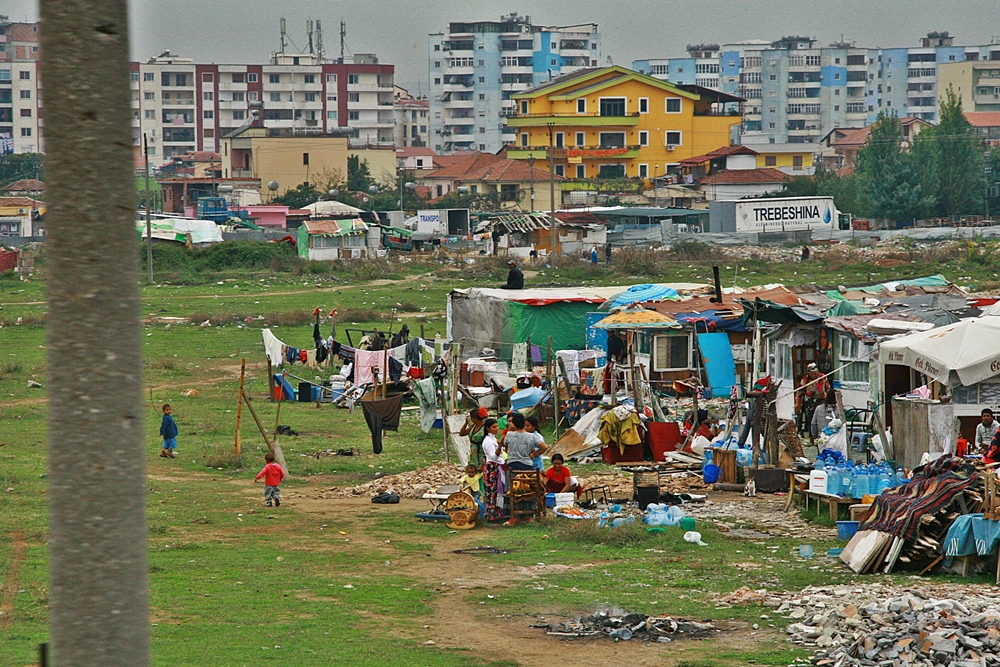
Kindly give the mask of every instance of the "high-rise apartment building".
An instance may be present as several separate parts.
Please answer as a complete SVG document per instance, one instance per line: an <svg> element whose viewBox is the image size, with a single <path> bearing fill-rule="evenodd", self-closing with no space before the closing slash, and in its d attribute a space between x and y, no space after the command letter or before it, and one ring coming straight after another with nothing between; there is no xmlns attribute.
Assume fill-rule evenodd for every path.
<svg viewBox="0 0 1000 667"><path fill-rule="evenodd" d="M428 147L429 115L429 101L425 98L414 98L407 90L397 86L395 90L394 100L395 120L395 143L398 148L415 147Z"/></svg>
<svg viewBox="0 0 1000 667"><path fill-rule="evenodd" d="M507 125L507 118L515 114L515 104L511 96L581 68L601 66L601 39L596 23L557 27L532 25L530 17L513 13L502 17L499 21L453 22L446 33L434 33L429 36L430 114L430 147L439 152L448 153L464 150L495 152L516 141L516 135Z"/></svg>
<svg viewBox="0 0 1000 667"><path fill-rule="evenodd" d="M892 48L863 48L847 42L818 47L815 38L792 36L769 42L755 40L723 45L689 45L687 57L633 61L633 69L676 83L696 84L745 97L744 122L740 130L743 143L815 143L835 128L862 127L873 122L882 110L937 123L938 102L945 89L938 74L955 63L1000 59L1000 45L954 46L954 38L945 32L930 32L916 47Z"/></svg>
<svg viewBox="0 0 1000 667"><path fill-rule="evenodd" d="M38 23L10 22L7 16L0 15L0 154L15 152L19 153L38 152L42 151L41 88L38 65L39 55Z"/></svg>
<svg viewBox="0 0 1000 667"><path fill-rule="evenodd" d="M146 134L152 163L158 163L189 151L218 151L221 137L237 129L254 124L308 133L327 134L339 131L346 133L352 146L392 146L394 129L393 66L380 64L374 55L356 55L353 63L324 63L314 54L275 53L267 65L207 65L166 52L145 62L132 64L133 140L139 149Z"/></svg>

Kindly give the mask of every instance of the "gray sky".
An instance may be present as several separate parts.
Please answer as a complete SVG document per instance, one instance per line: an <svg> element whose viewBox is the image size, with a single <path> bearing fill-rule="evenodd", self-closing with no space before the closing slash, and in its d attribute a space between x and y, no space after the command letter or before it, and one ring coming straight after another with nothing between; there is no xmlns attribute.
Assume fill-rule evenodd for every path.
<svg viewBox="0 0 1000 667"><path fill-rule="evenodd" d="M559 25L596 22L603 35L604 54L618 64L629 65L634 58L682 56L687 43L772 39L791 34L814 36L824 45L842 37L861 46L918 46L918 39L931 30L948 30L962 45L1000 42L1000 4L994 0L705 0L692 3L667 0L523 0L505 3L467 0L358 0L349 3L303 0L130 0L133 58L145 59L168 48L178 55L193 57L197 62L234 63L263 63L279 45L279 17L285 16L290 40L302 49L306 44L305 21L310 18L322 20L324 47L329 54L339 53L339 21L343 17L347 24L346 44L349 52L377 53L381 62L397 65L397 83L414 87L419 80L427 88L427 33L444 31L449 21L497 20L502 13L517 12L530 15L534 24ZM36 0L4 0L0 10L14 20L35 20L38 16Z"/></svg>

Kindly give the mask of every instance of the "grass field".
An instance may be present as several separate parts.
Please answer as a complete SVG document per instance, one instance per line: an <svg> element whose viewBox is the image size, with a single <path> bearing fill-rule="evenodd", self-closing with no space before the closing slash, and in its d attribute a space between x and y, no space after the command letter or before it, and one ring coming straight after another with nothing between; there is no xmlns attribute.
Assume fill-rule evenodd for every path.
<svg viewBox="0 0 1000 667"><path fill-rule="evenodd" d="M143 288L143 316L208 318L214 325L151 323L144 324L150 595L154 665L423 665L430 666L542 664L555 656L582 664L693 665L781 665L804 653L784 640L782 619L761 620L762 606L715 608L718 596L742 586L781 589L856 580L849 572L822 559L797 559L798 540L740 540L699 524L708 548L683 543L677 531L655 536L637 526L610 531L574 523L549 522L510 529L486 528L460 533L412 519L426 503L407 500L397 506L373 506L366 499L320 499L321 491L369 481L377 474L410 470L441 460L441 433L421 434L415 414L406 412L399 433L389 433L382 456L373 456L362 414L305 404L283 404L280 420L301 434L280 439L291 472L281 509L266 509L254 481L266 447L244 412L242 466L232 462L237 383L241 358L248 362L247 389L268 428L273 430L276 404L268 402L261 332L264 323L289 344L311 342L310 312L317 306L351 314L337 326L386 327L391 311L415 333L445 334L445 296L451 288L501 283L503 269L410 263L374 275L360 267L306 275L241 271ZM46 389L28 389L28 378L45 383L44 281L0 277L0 489L0 665L33 665L38 644L47 638ZM668 645L557 640L530 626L542 620L589 613L600 607L714 620L725 630L717 640L683 641ZM832 283L908 277L942 272L950 278L989 282L993 267L961 254L942 264L919 258L912 264L882 268L868 261L810 265L811 279ZM627 284L639 279L582 263L531 275L529 282ZM158 458L160 404L171 402L180 429L178 459ZM711 265L696 259L663 265L657 279L709 281ZM794 266L751 261L740 273L758 282L792 281ZM495 556L459 556L454 549L492 545L511 552ZM356 457L313 456L316 452L355 446L364 454ZM815 539L817 555L837 544ZM199 398L182 397L186 388L199 389Z"/></svg>

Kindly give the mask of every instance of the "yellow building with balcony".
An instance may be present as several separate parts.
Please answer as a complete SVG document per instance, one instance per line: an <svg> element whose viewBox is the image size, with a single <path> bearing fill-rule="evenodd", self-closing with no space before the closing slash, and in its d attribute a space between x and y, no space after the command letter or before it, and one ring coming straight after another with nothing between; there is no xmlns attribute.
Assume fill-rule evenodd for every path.
<svg viewBox="0 0 1000 667"><path fill-rule="evenodd" d="M516 143L508 148L507 158L523 160L548 160L551 146L555 173L576 180L627 177L649 180L672 173L683 159L730 145L733 127L741 123L740 98L700 87L674 84L647 76L619 66L580 70L530 90L512 96L517 105L517 115L509 118L508 125L518 136Z"/></svg>

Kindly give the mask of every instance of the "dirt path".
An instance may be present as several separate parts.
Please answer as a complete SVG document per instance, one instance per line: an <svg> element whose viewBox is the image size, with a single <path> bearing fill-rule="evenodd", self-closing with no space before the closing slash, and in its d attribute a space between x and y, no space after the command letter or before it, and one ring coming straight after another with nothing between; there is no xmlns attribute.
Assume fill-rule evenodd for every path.
<svg viewBox="0 0 1000 667"><path fill-rule="evenodd" d="M19 590L21 569L27 555L27 545L23 534L19 531L15 531L11 536L11 551L6 573L0 593L0 633L10 629L13 620L14 603Z"/></svg>
<svg viewBox="0 0 1000 667"><path fill-rule="evenodd" d="M410 555L392 554L393 565L402 573L419 580L440 594L433 604L435 612L413 638L420 642L431 641L442 647L475 650L477 655L494 660L507 660L528 667L552 663L556 655L560 665L633 665L639 667L663 667L673 665L687 658L703 658L707 640L683 640L665 644L638 642L615 642L605 639L566 639L547 635L543 629L529 627L538 623L562 621L566 618L558 614L529 614L497 615L488 607L477 602L491 591L522 585L552 572L606 566L602 561L571 566L552 563L527 567L502 567L502 561L491 562L490 555L456 555L453 551L481 544L491 531L507 530L499 527L483 526L470 531L459 532L450 539L435 542L429 550ZM396 506L373 506L368 498L317 499L306 497L314 488L298 488L289 498L288 505L312 520L327 522L346 520L356 528L350 531L351 541L372 549L387 549L382 541L365 534L361 518L372 511L397 513L409 516L427 509L426 501L404 499ZM732 624L724 629L728 649L750 648L762 639L758 636L752 638L746 624ZM595 610L581 609L578 613L589 613Z"/></svg>

